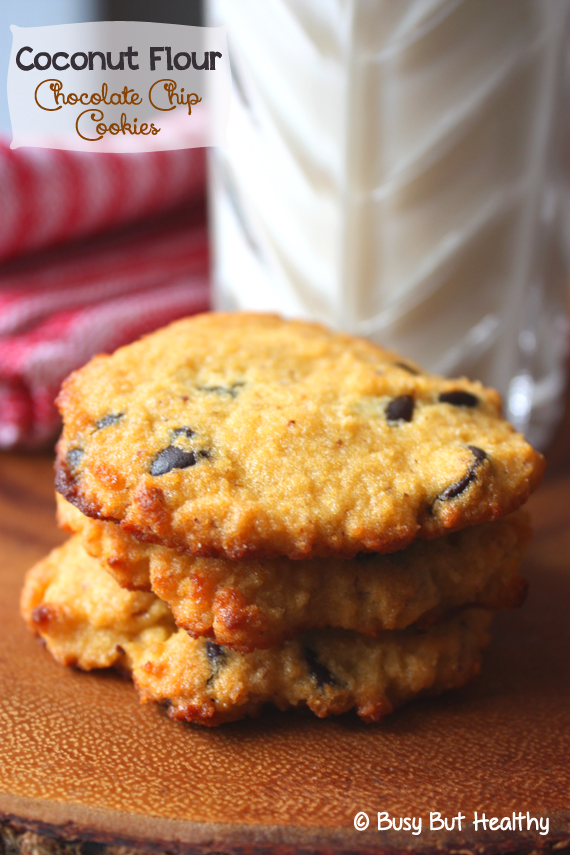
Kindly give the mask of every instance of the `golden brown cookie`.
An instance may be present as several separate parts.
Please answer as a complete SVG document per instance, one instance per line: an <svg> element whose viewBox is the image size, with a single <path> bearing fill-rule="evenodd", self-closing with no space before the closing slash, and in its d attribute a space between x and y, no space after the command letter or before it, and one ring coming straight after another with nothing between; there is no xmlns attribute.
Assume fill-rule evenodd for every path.
<svg viewBox="0 0 570 855"><path fill-rule="evenodd" d="M21 611L30 628L46 640L47 646L57 660L66 665L76 665L85 670L108 667L117 663L121 659L120 645L126 639L146 639L148 632L154 638L167 639L176 629L172 615L167 605L151 593L126 591L120 588L112 577L104 571L98 562L87 555L83 548L79 537L73 537L62 546L54 550L28 572L21 599Z"/></svg>
<svg viewBox="0 0 570 855"><path fill-rule="evenodd" d="M57 456L57 489L87 516L116 521L139 538L196 554L240 560L246 557L351 557L361 551L390 552L402 549L416 538L430 538L504 516L522 505L540 480L545 462L501 416L498 393L466 379L450 380L421 372L417 367L367 341L336 333L314 324L284 320L270 315L238 314L206 314L179 321L108 356L98 356L66 380L58 400L65 424Z"/></svg>
<svg viewBox="0 0 570 855"><path fill-rule="evenodd" d="M341 630L315 630L273 649L243 654L222 647L207 639L191 639L185 631L176 628L164 604L151 594L129 592L119 587L97 560L87 556L77 536L51 554L28 573L22 597L22 612L30 628L43 639L56 660L86 669L112 666L130 670L142 700L166 704L171 717L213 725L255 714L268 702L282 709L306 706L321 718L354 709L366 722L378 721L397 706L417 695L439 692L462 685L479 671L481 650L487 642L488 613L479 609L465 611L426 630L386 631L377 640Z"/></svg>
<svg viewBox="0 0 570 855"><path fill-rule="evenodd" d="M372 637L387 629L402 629L417 621L426 627L454 609L471 605L492 609L521 606L527 587L517 570L531 535L528 515L523 509L498 521L466 529L429 542L416 542L400 552L387 555L362 554L353 559L317 559L294 561L286 558L245 560L241 562L192 556L153 544L142 544L113 523L91 520L59 496L58 517L63 528L81 533L85 550L101 561L122 587L151 590L171 607L177 624L195 637L208 636L219 644L244 652L272 647L307 629L331 627L356 631Z"/></svg>

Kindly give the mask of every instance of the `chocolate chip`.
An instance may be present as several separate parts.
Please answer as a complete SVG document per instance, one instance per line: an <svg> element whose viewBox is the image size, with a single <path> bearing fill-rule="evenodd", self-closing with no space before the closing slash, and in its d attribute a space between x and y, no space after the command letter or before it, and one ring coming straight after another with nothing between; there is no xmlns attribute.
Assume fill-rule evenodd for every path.
<svg viewBox="0 0 570 855"><path fill-rule="evenodd" d="M463 390L452 390L448 392L444 392L439 395L439 401L456 406L474 407L478 405L479 399L474 395Z"/></svg>
<svg viewBox="0 0 570 855"><path fill-rule="evenodd" d="M395 362L394 365L411 374L415 376L419 375L419 371L405 363L401 362Z"/></svg>
<svg viewBox="0 0 570 855"><path fill-rule="evenodd" d="M173 430L171 434L173 438L180 436L185 436L189 438L195 435L195 431L188 427L181 427Z"/></svg>
<svg viewBox="0 0 570 855"><path fill-rule="evenodd" d="M388 421L403 421L410 422L412 419L414 407L414 398L408 395L404 395L392 399L386 408L386 417Z"/></svg>
<svg viewBox="0 0 570 855"><path fill-rule="evenodd" d="M437 499L445 501L454 498L465 490L472 481L474 476L473 472L470 469L464 477L457 482L451 485L438 495Z"/></svg>
<svg viewBox="0 0 570 855"><path fill-rule="evenodd" d="M42 629L47 629L53 622L57 620L57 607L49 603L44 603L33 608L31 619L33 625Z"/></svg>
<svg viewBox="0 0 570 855"><path fill-rule="evenodd" d="M198 387L201 391L222 394L226 394L233 398L237 397L239 389L246 384L243 382L235 382L227 385L205 386Z"/></svg>
<svg viewBox="0 0 570 855"><path fill-rule="evenodd" d="M101 429L106 427L117 423L125 415L122 412L117 414L109 414L105 416L101 419L94 424L97 429Z"/></svg>
<svg viewBox="0 0 570 855"><path fill-rule="evenodd" d="M226 652L223 647L209 639L206 639L206 648L208 659L211 665L217 669L226 663Z"/></svg>
<svg viewBox="0 0 570 855"><path fill-rule="evenodd" d="M208 638L206 641L206 653L212 671L211 675L206 682L207 687L215 679L221 668L225 665L227 657L225 649Z"/></svg>
<svg viewBox="0 0 570 855"><path fill-rule="evenodd" d="M308 646L304 646L303 650L303 654L307 664L310 675L315 679L319 688L322 688L326 685L336 685L337 681L327 667L321 662L313 649Z"/></svg>
<svg viewBox="0 0 570 855"><path fill-rule="evenodd" d="M72 472L76 469L79 464L85 453L84 449L78 448L73 448L68 451L66 457L67 463L69 467Z"/></svg>
<svg viewBox="0 0 570 855"><path fill-rule="evenodd" d="M211 455L209 451L207 450L199 450L198 455L200 458L205 459L210 459Z"/></svg>
<svg viewBox="0 0 570 855"><path fill-rule="evenodd" d="M167 473L174 469L182 469L187 468L196 464L196 456L194 452L187 452L175 446L171 445L157 454L153 460L151 465L150 474L154 476L159 476Z"/></svg>
<svg viewBox="0 0 570 855"><path fill-rule="evenodd" d="M477 461L483 461L487 459L487 455L485 451L478 447L472 445L468 445L469 451L470 449Z"/></svg>
<svg viewBox="0 0 570 855"><path fill-rule="evenodd" d="M438 495L437 499L446 501L453 498L463 492L476 477L476 473L479 465L487 459L487 454L477 446L467 446L472 453L474 458L465 476L455 483L446 488L442 493Z"/></svg>

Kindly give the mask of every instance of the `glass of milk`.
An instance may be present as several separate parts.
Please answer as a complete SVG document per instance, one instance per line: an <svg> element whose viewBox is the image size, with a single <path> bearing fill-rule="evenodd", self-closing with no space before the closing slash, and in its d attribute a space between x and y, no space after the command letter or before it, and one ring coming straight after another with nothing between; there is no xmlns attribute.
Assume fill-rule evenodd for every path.
<svg viewBox="0 0 570 855"><path fill-rule="evenodd" d="M507 417L538 446L546 444L560 413L563 388L569 260L567 174L563 158L570 109L567 64L570 0L219 0L210 0L208 24L227 24L234 88L226 149L212 150L211 185L216 307L265 311L316 319L393 348L431 371L480 379L503 393Z"/></svg>

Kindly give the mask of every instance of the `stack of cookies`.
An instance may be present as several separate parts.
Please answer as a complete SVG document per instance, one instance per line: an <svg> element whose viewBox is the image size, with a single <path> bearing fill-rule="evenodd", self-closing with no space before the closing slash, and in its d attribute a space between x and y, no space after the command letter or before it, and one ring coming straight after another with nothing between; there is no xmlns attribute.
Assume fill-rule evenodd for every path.
<svg viewBox="0 0 570 855"><path fill-rule="evenodd" d="M373 344L306 323L253 314L207 314L180 321L108 356L99 356L66 380L58 401L65 422L56 463L59 523L74 536L29 572L22 598L23 616L58 661L85 669L116 667L131 673L142 700L164 703L172 717L212 725L254 714L268 702L282 709L306 705L319 717L355 710L362 719L373 723L411 697L461 686L478 672L492 610L520 606L527 588L517 571L530 535L526 512L520 508L542 477L543 460L501 416L499 395L475 382L436 377Z"/></svg>

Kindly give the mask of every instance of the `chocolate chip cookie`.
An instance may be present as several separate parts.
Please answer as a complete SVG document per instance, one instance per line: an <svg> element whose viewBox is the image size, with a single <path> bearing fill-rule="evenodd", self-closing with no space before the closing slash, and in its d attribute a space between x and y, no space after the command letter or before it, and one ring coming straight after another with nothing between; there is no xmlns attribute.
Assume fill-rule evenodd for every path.
<svg viewBox="0 0 570 855"><path fill-rule="evenodd" d="M191 639L185 631L177 629L167 607L152 594L122 590L95 558L86 555L77 536L39 563L28 573L22 597L22 612L30 628L41 637L56 660L86 669L114 666L131 672L142 701L153 701L165 704L171 717L213 726L255 714L268 702L282 709L306 706L321 718L354 709L364 721L375 722L412 697L461 686L479 671L480 651L487 642L488 612L469 609L426 630L385 631L376 640L342 630L315 630L271 649L242 654L205 639Z"/></svg>
<svg viewBox="0 0 570 855"><path fill-rule="evenodd" d="M416 542L400 552L385 555L364 553L353 559L318 559L295 561L286 558L245 560L241 562L191 556L163 546L140 543L114 523L91 520L59 496L58 513L59 523L69 531L81 533L85 549L102 563L122 587L151 590L171 607L176 623L194 637L205 636L219 644L246 653L275 646L305 630L326 627L342 628L375 637L385 630L403 629L415 622L427 627L456 608L472 605L493 609L520 606L526 593L526 583L517 572L530 536L529 516L522 509L498 521L464 529L430 542Z"/></svg>
<svg viewBox="0 0 570 855"><path fill-rule="evenodd" d="M114 521L138 538L197 555L240 560L251 557L353 557L361 551L387 553L402 549L417 538L427 539L500 518L521 506L540 480L545 462L501 416L499 395L476 382L438 378L367 341L336 333L314 324L283 320L272 315L238 314L205 314L180 321L108 356L99 356L67 379L58 400L65 424L57 456L57 489L87 516Z"/></svg>

